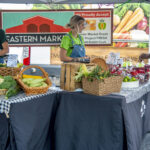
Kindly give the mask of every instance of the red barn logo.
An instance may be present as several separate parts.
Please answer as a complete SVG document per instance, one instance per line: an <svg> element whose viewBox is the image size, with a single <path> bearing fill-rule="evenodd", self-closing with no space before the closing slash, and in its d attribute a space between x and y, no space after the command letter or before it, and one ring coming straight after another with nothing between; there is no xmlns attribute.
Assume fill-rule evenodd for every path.
<svg viewBox="0 0 150 150"><path fill-rule="evenodd" d="M40 16L35 16L30 18L29 18L25 20L23 20L23 24L21 25L9 28L6 29L6 33L37 33L41 32L40 33L47 32L51 32L55 33L54 32L58 33L63 32L61 33L67 32L71 29L67 29L62 26L54 24L54 20Z"/></svg>

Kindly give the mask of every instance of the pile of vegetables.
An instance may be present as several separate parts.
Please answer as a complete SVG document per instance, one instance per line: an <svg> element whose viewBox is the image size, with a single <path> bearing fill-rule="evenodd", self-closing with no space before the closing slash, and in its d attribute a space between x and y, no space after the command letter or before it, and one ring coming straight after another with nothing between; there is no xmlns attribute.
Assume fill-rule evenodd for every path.
<svg viewBox="0 0 150 150"><path fill-rule="evenodd" d="M123 82L128 82L139 81L134 77L133 77L125 76L123 80Z"/></svg>
<svg viewBox="0 0 150 150"><path fill-rule="evenodd" d="M78 72L76 72L75 79L76 82L81 82L82 81L82 77L87 77L89 73L89 71L86 66L85 64L81 64L78 70Z"/></svg>
<svg viewBox="0 0 150 150"><path fill-rule="evenodd" d="M124 4L115 4L114 12L114 16L113 21L114 29L113 38L116 39L128 39L137 40L138 37L140 41L141 40L148 39L149 29L149 22L148 22L150 15L150 4L144 3L128 3ZM139 46L138 42L137 44L131 44L119 42L114 45L117 47L123 47L127 46L143 48L148 47L148 46L149 45L144 43L141 47L141 42ZM133 29L135 34L136 32L136 36L134 36L132 31ZM138 31L142 31L142 35L137 35L141 32ZM127 35L124 35L125 34Z"/></svg>
<svg viewBox="0 0 150 150"><path fill-rule="evenodd" d="M34 78L23 78L22 80L24 84L28 86L29 87L44 87L48 86L46 82L45 83L46 79L47 78L40 78L42 79Z"/></svg>
<svg viewBox="0 0 150 150"><path fill-rule="evenodd" d="M82 78L86 77L89 81L93 81L95 79L102 81L104 81L104 79L115 75L113 74L111 74L110 71L105 71L99 66L95 66L87 68L85 64L81 64L79 69L75 76L75 81L77 82L81 82L82 80Z"/></svg>
<svg viewBox="0 0 150 150"><path fill-rule="evenodd" d="M7 91L5 95L6 100L7 99L11 97L12 96L17 95L20 89L17 83L13 77L11 76L3 76L5 77L1 76L0 77L0 89L7 89Z"/></svg>

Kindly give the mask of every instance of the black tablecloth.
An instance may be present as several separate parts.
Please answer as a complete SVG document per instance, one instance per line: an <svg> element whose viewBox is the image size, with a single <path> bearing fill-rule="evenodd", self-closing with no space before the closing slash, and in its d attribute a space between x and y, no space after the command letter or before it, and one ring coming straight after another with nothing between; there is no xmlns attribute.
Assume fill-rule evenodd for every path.
<svg viewBox="0 0 150 150"><path fill-rule="evenodd" d="M55 149L58 150L111 150L119 150L123 149L123 138L120 141L120 137L123 137L123 124L121 105L122 105L122 97L108 97L103 96L103 97L88 95L77 93L64 93L60 95L60 100L57 112L56 117L54 128L55 142Z"/></svg>
<svg viewBox="0 0 150 150"><path fill-rule="evenodd" d="M145 110L147 95L144 95L139 99L131 103L123 103L122 108L123 112L123 116L124 120L127 142L127 144L128 150L139 150L142 140L143 136L144 124L143 119L145 116ZM149 111L150 113L150 110Z"/></svg>
<svg viewBox="0 0 150 150"><path fill-rule="evenodd" d="M76 92L71 93L69 92L60 92L47 95L21 103L11 104L10 115L10 127L12 130L11 137L11 141L9 138L9 150L127 150L139 150L143 135L150 130L150 123L149 119L150 109L150 104L149 100L150 94L148 93L139 99L130 103L126 103L125 97L117 95L97 96L90 95Z"/></svg>
<svg viewBox="0 0 150 150"><path fill-rule="evenodd" d="M5 114L0 114L0 150L5 150L7 146L8 139L9 135L9 122L6 117Z"/></svg>

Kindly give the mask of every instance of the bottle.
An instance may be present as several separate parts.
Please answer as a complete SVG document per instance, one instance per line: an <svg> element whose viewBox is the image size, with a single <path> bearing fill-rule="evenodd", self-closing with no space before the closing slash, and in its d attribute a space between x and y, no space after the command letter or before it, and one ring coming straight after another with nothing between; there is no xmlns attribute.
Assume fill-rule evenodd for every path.
<svg viewBox="0 0 150 150"><path fill-rule="evenodd" d="M23 65L30 65L30 47L23 47Z"/></svg>

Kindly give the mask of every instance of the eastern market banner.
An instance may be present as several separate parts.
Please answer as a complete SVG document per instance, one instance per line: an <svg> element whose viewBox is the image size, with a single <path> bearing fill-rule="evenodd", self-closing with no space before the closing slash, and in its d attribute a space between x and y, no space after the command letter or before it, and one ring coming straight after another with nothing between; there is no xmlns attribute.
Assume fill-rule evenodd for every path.
<svg viewBox="0 0 150 150"><path fill-rule="evenodd" d="M37 11L33 10L27 10L21 11L15 10L17 11L11 10L4 10L0 11L0 15L1 23L0 25L6 32L9 45L16 46L21 46L25 45L30 46L41 46L60 45L62 37L67 33L68 33L70 29L66 29L64 26L68 23L69 23L70 18L74 15L79 15L85 18L87 25L85 29L81 34L84 37L85 45L99 45L108 46L112 44L112 30L113 26L112 22L113 16L113 10L111 9L97 9L91 10L85 9L87 10L53 10L49 11L45 10L40 11L42 10Z"/></svg>

